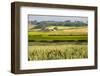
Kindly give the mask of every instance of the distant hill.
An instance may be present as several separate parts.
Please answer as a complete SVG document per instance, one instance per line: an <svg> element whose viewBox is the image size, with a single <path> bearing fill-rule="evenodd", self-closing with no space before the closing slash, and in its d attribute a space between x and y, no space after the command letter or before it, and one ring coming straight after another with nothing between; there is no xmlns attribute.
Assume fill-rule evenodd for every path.
<svg viewBox="0 0 100 76"><path fill-rule="evenodd" d="M60 21L62 22L54 21L43 21L39 22L35 21L30 21L29 24L29 29L31 27L32 29L32 27L37 28L41 28L51 26L71 26L69 27L73 26L78 27L83 26L87 26L89 24L79 21L72 22L70 21ZM30 26L30 25L31 25L32 26Z"/></svg>

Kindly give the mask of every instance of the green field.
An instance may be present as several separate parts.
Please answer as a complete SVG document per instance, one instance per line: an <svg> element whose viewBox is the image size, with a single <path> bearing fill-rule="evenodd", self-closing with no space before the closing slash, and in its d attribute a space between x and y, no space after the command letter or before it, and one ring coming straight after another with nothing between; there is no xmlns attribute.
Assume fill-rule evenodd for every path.
<svg viewBox="0 0 100 76"><path fill-rule="evenodd" d="M87 36L52 36L44 35L40 36L30 35L28 36L29 38L29 42L34 41L87 41Z"/></svg>
<svg viewBox="0 0 100 76"><path fill-rule="evenodd" d="M61 29L54 31L36 31L36 28L35 31L29 31L28 34L28 38L29 42L34 41L56 41L54 40L61 41L87 41L87 28L85 27L81 28L83 27L77 27L79 28L75 27L65 27L64 29L64 25L62 31ZM63 27L59 27L57 28L61 28Z"/></svg>

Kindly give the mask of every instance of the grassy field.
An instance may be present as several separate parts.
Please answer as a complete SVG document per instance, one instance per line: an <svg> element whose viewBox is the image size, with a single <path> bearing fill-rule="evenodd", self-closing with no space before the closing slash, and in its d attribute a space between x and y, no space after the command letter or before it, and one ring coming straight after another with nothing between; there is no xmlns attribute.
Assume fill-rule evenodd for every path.
<svg viewBox="0 0 100 76"><path fill-rule="evenodd" d="M32 29L28 31L28 50L29 48L28 53L28 58L29 62L31 60L49 60L64 59L77 59L86 58L88 57L87 44L88 39L88 35L87 31L88 31L87 27L70 27L58 26L56 31L54 28L53 30L54 26L49 26L51 27L47 27L45 28L50 30L43 31L45 30L37 29Z"/></svg>
<svg viewBox="0 0 100 76"><path fill-rule="evenodd" d="M87 54L87 44L86 43L82 44L81 42L81 44L77 43L78 44L74 43L35 43L30 46L29 47L29 52L28 50L29 54L28 52L29 56L28 54L28 60L49 60L64 59L74 59L87 58L88 57Z"/></svg>
<svg viewBox="0 0 100 76"><path fill-rule="evenodd" d="M69 27L65 26L67 27L61 26L62 27L58 26L57 28L59 29L55 31L41 31L41 29L32 29L27 33L30 35L87 35L87 31L88 31L87 27ZM48 29L55 28L53 26L49 26L51 27L47 27Z"/></svg>
<svg viewBox="0 0 100 76"><path fill-rule="evenodd" d="M49 36L45 35L39 36L31 35L33 36L29 36L29 42L34 41L87 41L87 36Z"/></svg>
<svg viewBox="0 0 100 76"><path fill-rule="evenodd" d="M47 32L43 31L33 31L35 32L32 31L28 32L28 37L29 39L27 40L32 41L48 41L57 40L60 41L58 40L63 41L74 41L72 40L77 41L79 40L80 41L84 40L82 41L87 41L87 28L86 27L82 28L83 27L79 28L75 27L68 28L70 27L65 27L68 29L66 29L60 30L62 29L55 31L45 31Z"/></svg>

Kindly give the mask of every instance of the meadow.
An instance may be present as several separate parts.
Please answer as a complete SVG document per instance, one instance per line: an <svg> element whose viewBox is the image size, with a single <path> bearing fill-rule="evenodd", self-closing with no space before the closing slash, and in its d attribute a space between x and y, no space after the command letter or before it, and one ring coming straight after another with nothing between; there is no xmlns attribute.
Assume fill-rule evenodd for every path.
<svg viewBox="0 0 100 76"><path fill-rule="evenodd" d="M30 43L28 54L30 54L28 56L28 60L50 60L65 59L76 59L87 58L88 57L87 53L88 55L87 50L87 44L85 43L80 43L82 44L76 43L71 43L69 42L65 43L67 42L62 43L64 42L60 43L62 42L58 43L44 43L34 42L36 43L31 44L33 43Z"/></svg>

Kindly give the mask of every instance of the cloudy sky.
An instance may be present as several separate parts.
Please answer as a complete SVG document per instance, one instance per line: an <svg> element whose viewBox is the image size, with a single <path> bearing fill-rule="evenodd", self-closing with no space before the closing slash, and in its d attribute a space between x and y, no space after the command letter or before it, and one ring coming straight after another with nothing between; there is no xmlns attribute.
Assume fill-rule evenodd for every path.
<svg viewBox="0 0 100 76"><path fill-rule="evenodd" d="M74 21L81 21L87 23L88 22L88 18L87 17L73 16L53 16L47 15L49 16L45 15L28 15L28 20L31 21L37 20L38 22L43 21L65 21L69 20L73 22Z"/></svg>

